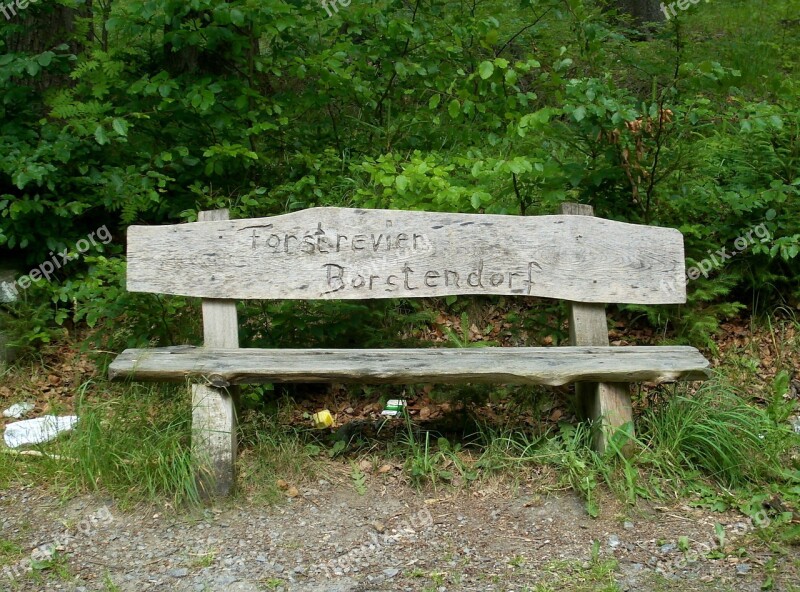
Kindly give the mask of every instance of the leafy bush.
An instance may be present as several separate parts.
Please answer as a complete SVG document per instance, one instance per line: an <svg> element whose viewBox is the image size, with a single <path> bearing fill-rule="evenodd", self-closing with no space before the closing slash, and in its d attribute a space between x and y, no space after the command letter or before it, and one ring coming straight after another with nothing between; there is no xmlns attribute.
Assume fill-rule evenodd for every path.
<svg viewBox="0 0 800 592"><path fill-rule="evenodd" d="M691 265L767 218L772 240L747 250L709 277L691 282L689 309L647 309L653 323L675 320L684 339L705 343L721 317L734 313L757 292L762 303L798 297L798 137L800 105L796 91L798 32L787 26L794 12L787 0L769 0L759 13L760 26L748 28L740 4L713 7L726 16L709 20L710 11L696 10L663 26L645 43L592 0L525 0L517 7L493 1L474 6L453 1L408 4L393 0L353 4L329 18L320 7L281 0L183 3L176 0L123 0L106 8L31 5L20 20L0 22L0 151L0 251L32 265L105 223L121 245L125 227L133 223L157 224L195 219L198 210L228 206L233 217L271 215L318 205L334 205L521 214L554 213L563 200L591 203L602 217L681 228ZM143 325L176 312L184 300L128 299L118 287L120 251L92 253L109 259L71 268L53 295L61 307L75 295L74 321L110 323L121 344L140 330L164 343L176 339L172 327ZM714 25L743 33L760 54L751 60L749 45L705 42L699 35ZM272 306L278 325L293 307Z"/></svg>

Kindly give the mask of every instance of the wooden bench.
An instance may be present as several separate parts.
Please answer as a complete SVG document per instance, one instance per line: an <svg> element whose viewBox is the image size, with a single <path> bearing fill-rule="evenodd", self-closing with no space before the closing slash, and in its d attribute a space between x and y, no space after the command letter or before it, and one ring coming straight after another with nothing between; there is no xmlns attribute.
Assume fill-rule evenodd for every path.
<svg viewBox="0 0 800 592"><path fill-rule="evenodd" d="M595 446L602 451L616 432L633 434L629 383L707 379L708 363L694 347L609 347L605 303L667 304L685 302L685 267L682 234L674 229L627 224L593 217L591 207L564 203L560 215L530 217L335 208L315 208L268 218L229 220L227 210L201 212L197 223L163 226L133 226L128 229L127 287L129 291L202 297L204 345L125 350L110 366L111 379L193 382L193 450L205 468L201 482L206 491L225 495L235 484L236 430L236 384L281 382L446 383L478 382L559 385L575 382L589 417L597 423ZM570 302L570 346L463 349L239 349L236 299L351 299L437 297L450 295L518 295L562 299Z"/></svg>

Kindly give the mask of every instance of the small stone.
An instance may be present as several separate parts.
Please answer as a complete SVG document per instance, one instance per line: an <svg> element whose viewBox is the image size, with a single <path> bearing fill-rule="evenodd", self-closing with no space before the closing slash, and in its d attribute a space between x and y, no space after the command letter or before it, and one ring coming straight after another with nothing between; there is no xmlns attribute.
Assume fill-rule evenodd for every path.
<svg viewBox="0 0 800 592"><path fill-rule="evenodd" d="M175 568L168 571L168 575L175 578L180 578L187 577L190 571L186 568Z"/></svg>
<svg viewBox="0 0 800 592"><path fill-rule="evenodd" d="M400 573L400 570L395 568L388 568L383 570L384 576L385 574L387 578L392 578L396 576Z"/></svg>
<svg viewBox="0 0 800 592"><path fill-rule="evenodd" d="M612 549L617 548L620 544L620 540L618 536L616 535L611 535L608 540L608 544Z"/></svg>
<svg viewBox="0 0 800 592"><path fill-rule="evenodd" d="M228 587L233 584L239 580L234 576L230 575L223 575L216 578L216 582L219 586Z"/></svg>
<svg viewBox="0 0 800 592"><path fill-rule="evenodd" d="M371 524L377 533L382 533L385 531L385 527L383 523L379 521L375 521Z"/></svg>
<svg viewBox="0 0 800 592"><path fill-rule="evenodd" d="M634 528L634 526L633 522L629 521L625 521L623 525L626 530L630 530Z"/></svg>
<svg viewBox="0 0 800 592"><path fill-rule="evenodd" d="M743 564L738 564L736 567L736 573L739 575L745 575L750 572L751 567L750 565L746 563L741 563Z"/></svg>
<svg viewBox="0 0 800 592"><path fill-rule="evenodd" d="M675 544L671 543L666 544L662 545L660 549L661 553L667 553L673 551L677 548Z"/></svg>
<svg viewBox="0 0 800 592"><path fill-rule="evenodd" d="M644 568L643 564L639 563L631 563L629 567L629 571L632 572L639 572L643 570Z"/></svg>

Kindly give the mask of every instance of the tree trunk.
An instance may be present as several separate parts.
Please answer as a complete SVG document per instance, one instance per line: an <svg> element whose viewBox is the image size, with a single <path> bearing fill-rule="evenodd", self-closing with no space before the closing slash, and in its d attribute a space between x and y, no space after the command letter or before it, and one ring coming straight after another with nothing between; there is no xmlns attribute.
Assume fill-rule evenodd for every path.
<svg viewBox="0 0 800 592"><path fill-rule="evenodd" d="M32 6L15 14L15 22L23 25L23 31L6 36L7 51L11 52L37 55L53 49L65 43L72 54L77 55L81 52L86 41L75 37L75 19L82 17L91 18L91 2L88 2L78 10L57 4L42 6ZM68 74L44 69L36 77L17 80L17 84L24 85L40 91L50 88L69 85L71 83Z"/></svg>
<svg viewBox="0 0 800 592"><path fill-rule="evenodd" d="M662 0L618 0L617 4L620 11L633 17L636 24L642 24L648 22L663 22L665 19L665 15L661 8Z"/></svg>

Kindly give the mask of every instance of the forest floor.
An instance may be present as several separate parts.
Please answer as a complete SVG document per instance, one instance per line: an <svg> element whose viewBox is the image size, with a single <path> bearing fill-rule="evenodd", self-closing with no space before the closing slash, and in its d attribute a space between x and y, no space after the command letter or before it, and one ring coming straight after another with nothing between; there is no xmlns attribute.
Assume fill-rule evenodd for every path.
<svg viewBox="0 0 800 592"><path fill-rule="evenodd" d="M731 492L670 494L636 497L635 504L604 486L595 488L597 515L594 519L559 467L524 465L507 474L468 482L445 459L433 471L454 475L413 487L407 459L397 442L403 431L402 421L379 435L363 434L363 448L336 450L335 431L314 445L286 449L287 458L314 448L313 458L260 470L265 449L242 443L238 496L203 507L176 506L155 495L150 502L101 486L91 495L66 472L42 468L43 459L4 460L15 476L0 479L6 486L0 493L0 591L235 591L362 592L392 590L432 592L492 590L510 592L665 590L800 591L800 546L786 542L768 522L757 523L736 508ZM74 412L79 398L92 388L100 401L119 399L87 356L62 345L37 365L20 366L0 377L0 405L26 401L35 403L34 415ZM766 405L777 368L800 368L797 324L757 332L745 321L727 323L717 352L708 356L757 404ZM282 412L281 420L292 433L310 430L310 414L324 407L332 410L339 431L374 425L382 407L374 391L354 394L336 387L307 393ZM477 409L485 421L502 423L512 413L522 426L551 431L574 420L566 392L554 391L523 409L502 398L485 401ZM410 419L429 433L443 432L450 420L462 418L463 403L424 387L406 394ZM155 394L144 406L144 422L131 428L135 432L166 409ZM649 342L653 335L621 331L616 344ZM800 521L800 515L787 499L797 498L796 491L771 504ZM638 413L653 401L647 390L634 398ZM792 379L783 399L797 400L800 381ZM465 467L477 467L468 450L461 449Z"/></svg>
<svg viewBox="0 0 800 592"><path fill-rule="evenodd" d="M447 489L423 494L395 482L391 475L372 473L361 495L334 469L330 478L304 484L279 504L265 505L244 498L187 513L166 506L144 505L125 510L99 495L84 495L61 502L54 494L31 488L13 488L0 494L0 522L6 555L13 544L18 552L19 565L7 562L0 583L2 590L141 591L237 591L360 592L393 590L416 591L685 590L796 590L800 579L800 549L779 550L760 538L757 525L735 512L713 512L682 503L626 505L609 496L598 519L587 515L582 501L571 492L538 493L535 487L479 489L470 492ZM33 571L22 570L32 556ZM724 542L720 545L720 525L724 530Z"/></svg>

